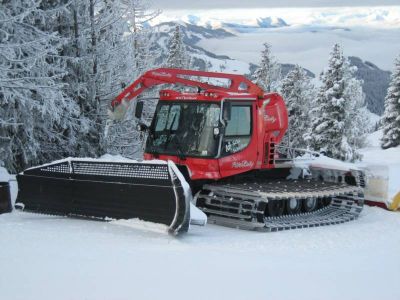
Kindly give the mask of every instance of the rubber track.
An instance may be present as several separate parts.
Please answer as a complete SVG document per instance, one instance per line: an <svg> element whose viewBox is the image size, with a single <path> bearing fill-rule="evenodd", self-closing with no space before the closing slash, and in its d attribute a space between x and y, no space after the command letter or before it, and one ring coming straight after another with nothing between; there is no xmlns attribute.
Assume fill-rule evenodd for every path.
<svg viewBox="0 0 400 300"><path fill-rule="evenodd" d="M364 201L362 189L356 186L311 180L279 180L264 182L222 183L204 185L203 190L196 195L196 200L200 209L209 215L209 222L227 226L251 230L276 231L339 224L356 219L362 211ZM329 205L309 213L301 213L293 215L284 215L280 217L264 217L265 204L270 201L285 201L292 198L301 199L311 198L324 199L332 199Z"/></svg>

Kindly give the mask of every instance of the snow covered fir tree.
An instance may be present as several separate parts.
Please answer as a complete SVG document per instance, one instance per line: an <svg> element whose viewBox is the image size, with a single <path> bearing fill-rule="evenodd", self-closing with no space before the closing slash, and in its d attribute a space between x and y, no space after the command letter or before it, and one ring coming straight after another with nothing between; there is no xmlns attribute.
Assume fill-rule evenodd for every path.
<svg viewBox="0 0 400 300"><path fill-rule="evenodd" d="M281 75L281 69L276 59L272 54L271 47L268 43L264 43L264 48L261 53L261 60L259 66L255 71L253 77L253 81L258 85L266 92L271 92L279 90L279 83Z"/></svg>
<svg viewBox="0 0 400 300"><path fill-rule="evenodd" d="M63 13L63 8L55 7L50 8L32 1L20 0L13 1L1 1L0 6L0 150L0 159L4 162L7 169L13 172L18 171L28 166L58 158L76 154L79 134L87 134L88 120L80 114L80 107L73 97L67 93L65 80L68 68L68 61L58 54L65 42L58 34L51 29L51 25L46 21L55 19Z"/></svg>
<svg viewBox="0 0 400 300"><path fill-rule="evenodd" d="M151 48L150 38L152 34L152 28L145 25L150 21L159 15L161 11L152 9L150 2L143 0L121 1L127 5L121 5L121 21L125 22L124 28L121 28L120 42L124 42L123 46L128 48L125 55L119 50L110 52L120 56L114 62L120 62L121 67L111 64L109 66L111 70L123 71L123 75L124 81L118 86L110 87L111 92L104 103L107 107L113 98L127 86L143 73L153 66L156 59L156 53ZM101 133L104 133L104 151L114 155L118 154L129 158L142 159L142 146L144 139L144 135L136 130L137 122L133 115L134 109L137 102L132 100L122 120L114 120L108 119L104 129ZM149 100L145 102L145 116L152 115L155 106L154 101ZM113 78L110 73L107 73L108 77L107 83ZM139 98L146 97L146 93L139 96ZM125 34L130 31L129 35Z"/></svg>
<svg viewBox="0 0 400 300"><path fill-rule="evenodd" d="M294 69L289 72L286 77L282 80L280 92L286 104L289 117L289 127L282 143L285 146L296 148L307 149L307 144L303 136L308 129L310 124L311 118L309 113L311 109L312 102L316 93L315 88L310 79L303 68L298 65L296 65Z"/></svg>
<svg viewBox="0 0 400 300"><path fill-rule="evenodd" d="M130 102L126 113L124 119L119 121L109 120L105 132L107 144L106 151L111 154L119 154L125 157L136 159L142 159L143 155L143 147L147 137L145 132L139 132L137 129L138 120L134 117L135 108L137 101ZM135 54L135 66L131 74L132 78L137 78L148 70L159 66L155 63L158 53L152 48L151 37L152 32L144 24L158 15L160 11L151 11L148 5L139 9L137 5L135 13L142 12L142 15L134 15L132 23L136 26L133 31L135 34L134 44ZM183 36L179 25L177 25L168 43L168 54L161 66L171 68L189 68L190 59L183 41ZM140 121L149 126L154 113L157 102L158 93L162 88L159 86L150 89L139 95L137 100L144 100L144 105L142 117Z"/></svg>
<svg viewBox="0 0 400 300"><path fill-rule="evenodd" d="M107 144L104 138L107 106L114 97L141 72L151 64L147 34L151 34L151 28L144 30L144 24L160 13L149 9L148 1L143 0L127 1L123 0L105 1L84 0L80 1L41 1L15 0L0 2L0 64L2 71L0 75L0 149L1 159L10 171L18 171L28 166L68 156L99 156L107 150Z"/></svg>
<svg viewBox="0 0 400 300"><path fill-rule="evenodd" d="M349 161L353 161L361 158L356 149L361 148L365 141L365 135L368 128L368 118L365 113L364 104L364 96L362 91L361 82L354 77L355 68L350 66L348 59L344 56L341 47L336 43L330 55L328 66L321 75L322 84L315 100L312 105L311 115L312 119L310 130L305 136L306 140L313 150L324 152L327 156L338 159Z"/></svg>
<svg viewBox="0 0 400 300"><path fill-rule="evenodd" d="M381 121L382 125L383 132L383 136L381 142L381 146L384 150L392 147L396 147L400 145L400 55L395 61L394 71L391 76L391 80L390 84L385 101L385 109L383 117Z"/></svg>
<svg viewBox="0 0 400 300"><path fill-rule="evenodd" d="M186 47L183 41L183 36L179 25L177 25L172 35L168 44L168 50L169 48L168 56L165 63L165 67L172 68L185 69L189 67L190 60L187 52Z"/></svg>

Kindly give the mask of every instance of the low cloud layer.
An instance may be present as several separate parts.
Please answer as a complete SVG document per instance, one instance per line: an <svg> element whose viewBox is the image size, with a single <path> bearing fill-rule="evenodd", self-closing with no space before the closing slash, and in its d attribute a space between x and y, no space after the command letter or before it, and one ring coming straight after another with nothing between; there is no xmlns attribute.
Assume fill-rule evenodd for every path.
<svg viewBox="0 0 400 300"><path fill-rule="evenodd" d="M283 0L279 1L273 0L251 0L247 1L239 0L211 0L193 1L171 0L153 0L154 7L160 8L166 10L174 10L203 9L234 8L254 8L299 7L320 7L343 6L367 6L400 5L399 0L339 0Z"/></svg>

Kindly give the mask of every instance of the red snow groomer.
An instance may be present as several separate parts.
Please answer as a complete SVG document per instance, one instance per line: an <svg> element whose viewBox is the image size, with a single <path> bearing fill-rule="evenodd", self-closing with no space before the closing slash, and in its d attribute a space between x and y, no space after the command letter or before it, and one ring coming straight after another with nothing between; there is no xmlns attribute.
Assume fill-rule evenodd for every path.
<svg viewBox="0 0 400 300"><path fill-rule="evenodd" d="M176 233L187 231L190 218L189 202L193 194L193 201L208 217L209 222L246 229L255 229L271 231L342 223L357 218L363 207L363 176L357 171L329 169L318 167L305 170L294 166L292 158L293 152L279 145L288 127L288 113L282 97L276 93L266 93L259 87L241 75L164 68L148 71L123 91L112 103L113 117L122 118L129 103L145 90L157 85L167 84L196 87L196 92L182 92L174 90L162 90L151 125L147 126L140 122L144 100L136 101L135 115L138 120L139 129L148 132L143 162L116 162L77 160L72 159L53 164L28 170L18 176L20 190L17 203L23 203L26 210L97 217L122 218L137 218L167 224ZM61 188L66 191L65 182L75 188L74 202L56 192ZM191 190L184 190L185 181L189 182ZM152 160L174 162L168 164Z"/></svg>

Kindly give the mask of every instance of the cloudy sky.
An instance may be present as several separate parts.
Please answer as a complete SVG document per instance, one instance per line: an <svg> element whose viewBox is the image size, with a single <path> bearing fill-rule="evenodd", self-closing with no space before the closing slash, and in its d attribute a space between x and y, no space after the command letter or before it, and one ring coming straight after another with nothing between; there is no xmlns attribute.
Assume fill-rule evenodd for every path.
<svg viewBox="0 0 400 300"><path fill-rule="evenodd" d="M343 6L367 6L400 5L400 0L279 0L281 1L273 0L249 0L245 1L241 0L203 0L199 1L183 0L153 0L154 7L160 8L164 10L179 10L202 9L234 8L260 8L283 7L320 7Z"/></svg>
<svg viewBox="0 0 400 300"><path fill-rule="evenodd" d="M270 43L279 61L287 63L298 63L317 74L322 70L333 44L338 42L344 47L345 55L356 56L374 63L386 70L391 70L395 57L399 54L400 43L400 0L240 0L152 0L154 8L162 9L163 13L152 22L153 25L167 21L178 21L189 22L194 15L197 25L219 28L223 22L252 25L259 18L264 17L281 18L291 26L246 33L235 33L235 37L224 39L208 39L200 41L199 45L207 50L217 54L226 55L244 62L257 63L264 41Z"/></svg>

